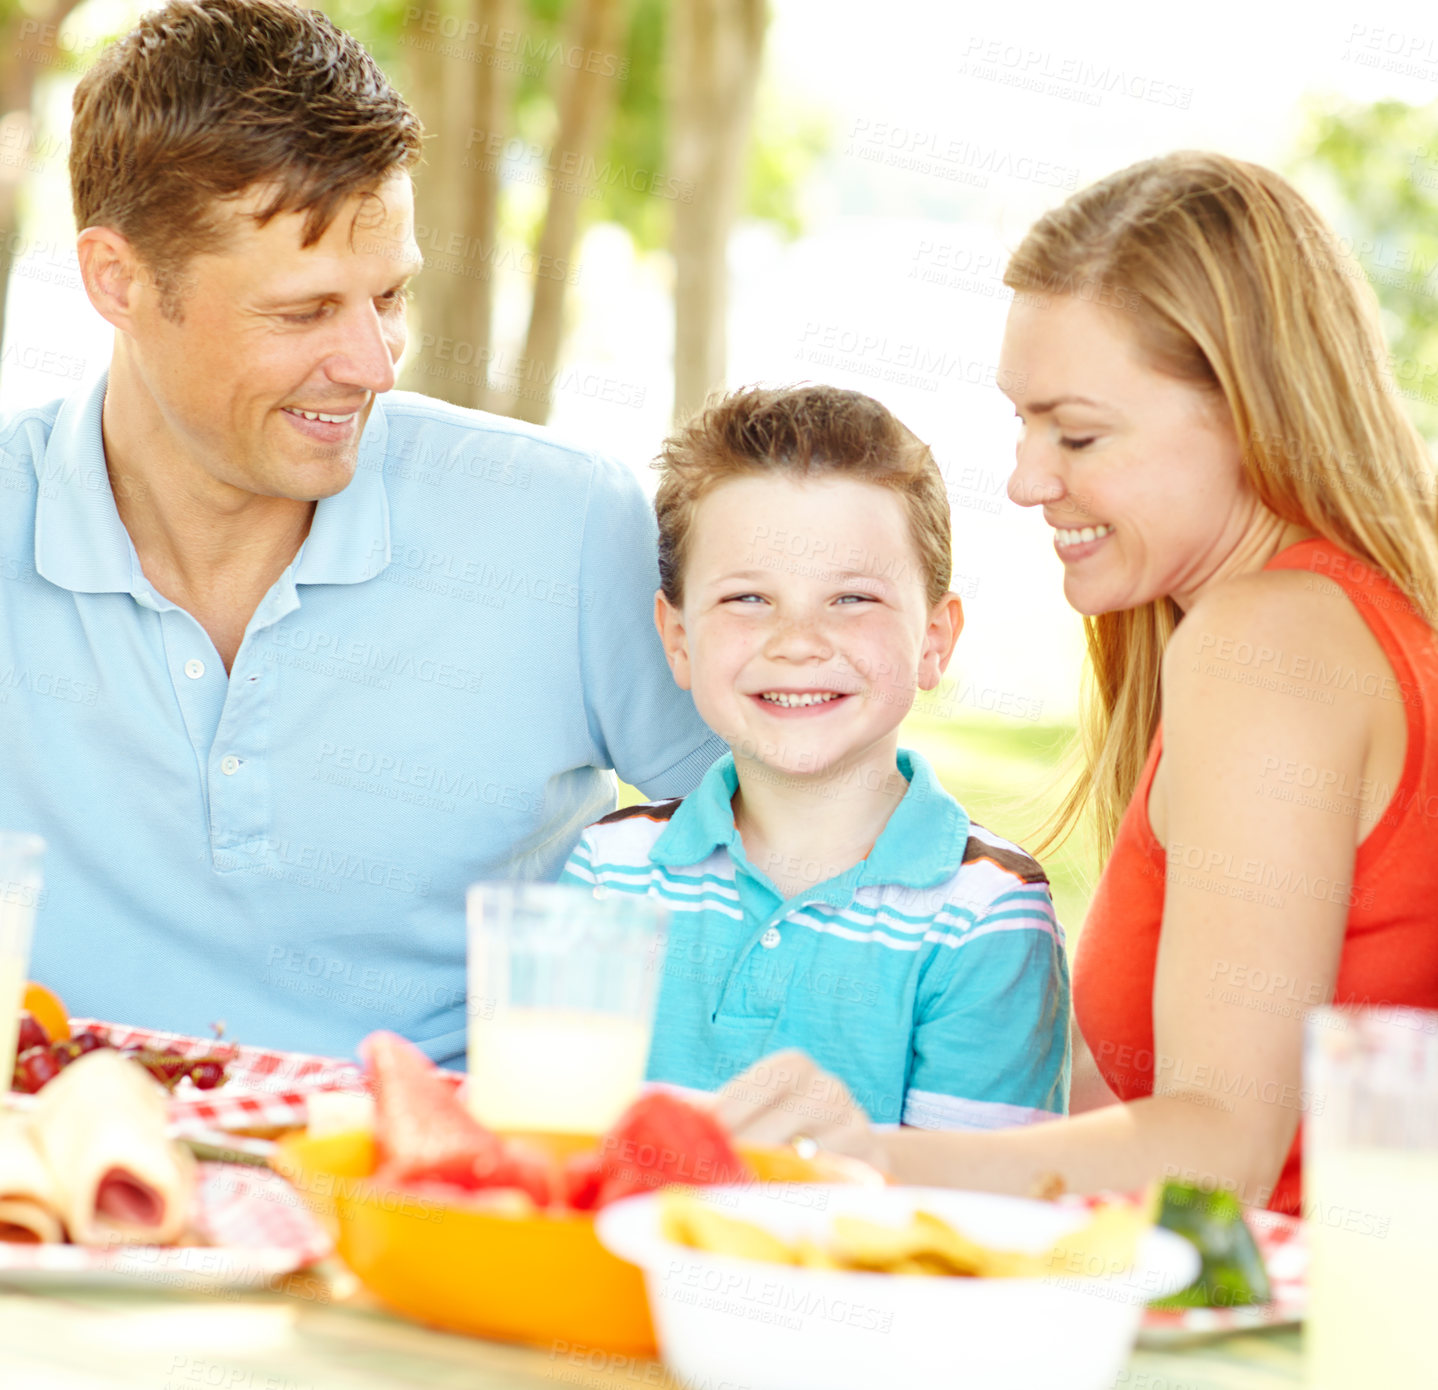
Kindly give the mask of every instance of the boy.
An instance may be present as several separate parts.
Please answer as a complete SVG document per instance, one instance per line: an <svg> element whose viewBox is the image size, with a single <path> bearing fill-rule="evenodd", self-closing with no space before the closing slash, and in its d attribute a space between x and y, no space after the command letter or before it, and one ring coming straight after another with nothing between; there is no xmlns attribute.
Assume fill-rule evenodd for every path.
<svg viewBox="0 0 1438 1390"><path fill-rule="evenodd" d="M796 1046L843 1080L873 1122L936 1128L988 1128L1043 1119L1067 1108L1069 989L1063 942L1042 868L1019 848L973 825L919 754L898 748L898 728L919 690L936 688L962 627L962 604L952 591L948 495L930 451L874 399L823 385L784 390L744 389L713 405L668 441L657 463L661 587L654 615L676 683L693 694L700 715L731 747L689 797L622 809L585 830L561 880L660 898L671 907L671 926L648 1069L650 1080L710 1092L769 1053Z"/></svg>

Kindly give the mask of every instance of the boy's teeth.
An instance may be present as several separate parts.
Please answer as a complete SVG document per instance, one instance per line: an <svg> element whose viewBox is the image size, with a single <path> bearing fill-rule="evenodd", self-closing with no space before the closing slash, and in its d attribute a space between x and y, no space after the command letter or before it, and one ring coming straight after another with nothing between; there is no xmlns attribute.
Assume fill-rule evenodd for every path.
<svg viewBox="0 0 1438 1390"><path fill-rule="evenodd" d="M292 412L308 420L315 420L332 423L344 423L354 418L354 412L342 415L328 414L303 410L294 408Z"/></svg>
<svg viewBox="0 0 1438 1390"><path fill-rule="evenodd" d="M760 697L766 701L776 703L786 707L799 707L828 702L839 697L837 692L805 693L766 692Z"/></svg>
<svg viewBox="0 0 1438 1390"><path fill-rule="evenodd" d="M1104 524L1094 527L1087 527L1079 529L1056 528L1056 537L1059 544L1063 546L1071 546L1095 540L1108 534L1114 530L1113 525Z"/></svg>

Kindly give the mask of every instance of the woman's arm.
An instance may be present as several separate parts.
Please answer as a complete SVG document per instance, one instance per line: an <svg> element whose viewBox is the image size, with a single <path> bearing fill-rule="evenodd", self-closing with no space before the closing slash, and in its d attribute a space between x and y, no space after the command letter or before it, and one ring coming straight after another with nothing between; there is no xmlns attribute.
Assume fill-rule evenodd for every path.
<svg viewBox="0 0 1438 1390"><path fill-rule="evenodd" d="M1069 1114L1076 1115L1121 1103L1120 1098L1111 1090L1099 1069L1076 1021L1072 1021L1070 1030L1071 1074Z"/></svg>
<svg viewBox="0 0 1438 1390"><path fill-rule="evenodd" d="M1237 579L1201 599L1175 633L1165 658L1162 838L1169 850L1169 874L1154 989L1154 1096L1050 1123L994 1132L870 1131L848 1110L832 1079L787 1056L765 1087L740 1077L721 1101L721 1117L754 1142L774 1142L798 1133L878 1162L900 1180L1024 1193L1055 1172L1071 1190L1131 1189L1159 1176L1180 1176L1233 1190L1250 1203L1267 1201L1307 1102L1301 1086L1302 1013L1331 995L1349 909L1358 815L1272 796L1278 768L1316 768L1329 785L1356 788L1362 782L1375 708L1367 690L1381 688L1389 665L1356 613L1335 587L1298 573L1266 573ZM1326 680L1338 666L1355 672L1355 681Z"/></svg>

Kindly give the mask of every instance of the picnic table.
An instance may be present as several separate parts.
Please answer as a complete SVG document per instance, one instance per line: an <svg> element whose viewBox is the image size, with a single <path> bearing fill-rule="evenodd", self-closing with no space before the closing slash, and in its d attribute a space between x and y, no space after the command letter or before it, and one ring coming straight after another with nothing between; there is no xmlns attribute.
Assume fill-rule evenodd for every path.
<svg viewBox="0 0 1438 1390"><path fill-rule="evenodd" d="M331 1260L293 1276L276 1290L208 1293L66 1286L43 1289L0 1281L0 1384L7 1390L373 1390L554 1390L559 1385L604 1390L678 1386L656 1362L595 1352L585 1354L560 1343L546 1349L518 1347L431 1330L383 1311L339 1262ZM1291 1327L1221 1338L1185 1347L1136 1350L1114 1390L1282 1390L1303 1384L1301 1335Z"/></svg>

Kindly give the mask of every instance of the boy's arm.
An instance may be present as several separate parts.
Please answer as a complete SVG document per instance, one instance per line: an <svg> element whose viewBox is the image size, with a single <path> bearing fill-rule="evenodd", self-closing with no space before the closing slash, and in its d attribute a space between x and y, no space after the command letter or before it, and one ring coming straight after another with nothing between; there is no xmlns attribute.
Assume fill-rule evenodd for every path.
<svg viewBox="0 0 1438 1390"><path fill-rule="evenodd" d="M587 829L576 844L560 873L557 882L564 884L572 884L584 887L592 887L598 882L592 866L593 862L589 833Z"/></svg>
<svg viewBox="0 0 1438 1390"><path fill-rule="evenodd" d="M652 800L683 795L695 787L711 764L726 748L700 721L689 694L675 686L653 622L654 595L658 587L657 532L650 505L628 468L602 457L595 459L582 542L579 629L583 695L591 737L601 761Z"/></svg>
<svg viewBox="0 0 1438 1390"><path fill-rule="evenodd" d="M1070 1005L1067 959L1046 883L1023 884L992 899L979 920L968 930L936 924L934 930L947 940L937 944L920 987L912 1045L912 1062L903 1115L904 1124L929 1129L991 1129L1038 1121L1066 1111L1068 1098Z"/></svg>

